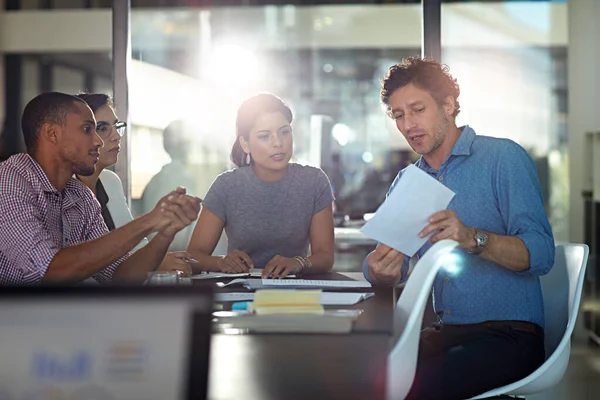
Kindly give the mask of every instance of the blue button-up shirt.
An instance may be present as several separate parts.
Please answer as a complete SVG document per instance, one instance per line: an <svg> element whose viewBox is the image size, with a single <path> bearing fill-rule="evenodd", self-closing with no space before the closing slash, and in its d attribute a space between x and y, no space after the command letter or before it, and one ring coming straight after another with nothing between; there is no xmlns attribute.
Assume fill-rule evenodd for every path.
<svg viewBox="0 0 600 400"><path fill-rule="evenodd" d="M456 193L447 209L453 210L465 226L478 228L495 234L520 237L529 252L530 268L522 272L515 272L462 249L454 250L459 256L458 264L441 269L434 282L433 293L435 311L445 324L470 324L493 320L518 320L532 322L544 327L544 310L539 276L548 273L554 262L554 240L544 206L537 173L532 159L521 146L510 140L476 135L472 128L465 126L450 154L438 171L430 167L422 157L415 164ZM404 257L402 268L402 279L406 280L408 273L408 257ZM432 245L428 241L417 253L421 257ZM388 193L392 191L403 174L400 170ZM366 259L363 265L364 276L370 281Z"/></svg>

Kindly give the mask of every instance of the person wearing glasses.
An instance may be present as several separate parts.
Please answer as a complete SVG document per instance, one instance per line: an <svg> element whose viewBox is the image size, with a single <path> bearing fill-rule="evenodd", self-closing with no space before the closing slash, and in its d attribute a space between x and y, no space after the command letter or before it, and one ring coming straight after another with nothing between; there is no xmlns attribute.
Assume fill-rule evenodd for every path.
<svg viewBox="0 0 600 400"><path fill-rule="evenodd" d="M74 176L93 176L104 143L97 133L95 116L85 101L80 98L60 92L47 92L37 96L24 107L21 125L27 152L16 154L0 164L0 285L78 284L91 278L98 283L105 284L116 282L140 283L146 280L148 273L160 267L174 235L197 218L200 208L201 199L189 195L180 187L165 194L152 211L110 232L102 217L101 207L90 189ZM134 253L130 252L142 239L155 232L159 232L152 241Z"/></svg>
<svg viewBox="0 0 600 400"><path fill-rule="evenodd" d="M121 139L126 132L127 128L126 122L119 120L115 112L110 95L99 93L84 93L76 96L86 102L93 112L96 119L96 132L105 144L99 151L99 159L93 174L89 176L78 176L76 177L91 189L100 204L102 211L102 216L110 232L124 225L133 220L132 214L128 206L121 181L117 174L107 168L117 163L120 150ZM167 253L159 268L161 270L179 270L187 274L191 273L190 260L192 260L188 253L181 251ZM146 245L148 241L145 237L134 249L134 251Z"/></svg>

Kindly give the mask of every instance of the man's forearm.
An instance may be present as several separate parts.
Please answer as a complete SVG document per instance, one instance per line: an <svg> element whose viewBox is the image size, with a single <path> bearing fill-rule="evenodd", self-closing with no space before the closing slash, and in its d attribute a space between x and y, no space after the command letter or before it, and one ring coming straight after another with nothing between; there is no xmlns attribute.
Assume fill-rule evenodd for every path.
<svg viewBox="0 0 600 400"><path fill-rule="evenodd" d="M112 280L118 282L118 281L139 282L145 280L148 272L153 271L161 264L170 245L173 239L173 235L166 235L159 233L145 246L133 254L126 260L121 263L115 272Z"/></svg>
<svg viewBox="0 0 600 400"><path fill-rule="evenodd" d="M153 224L149 217L143 216L109 233L101 238L82 243L60 250L53 258L41 283L72 283L84 280L108 266L126 254L146 236L153 231Z"/></svg>
<svg viewBox="0 0 600 400"><path fill-rule="evenodd" d="M480 256L504 267L517 272L521 272L527 270L530 266L530 261L529 252L523 241L519 237L513 236L504 236L486 232L488 236L488 242Z"/></svg>

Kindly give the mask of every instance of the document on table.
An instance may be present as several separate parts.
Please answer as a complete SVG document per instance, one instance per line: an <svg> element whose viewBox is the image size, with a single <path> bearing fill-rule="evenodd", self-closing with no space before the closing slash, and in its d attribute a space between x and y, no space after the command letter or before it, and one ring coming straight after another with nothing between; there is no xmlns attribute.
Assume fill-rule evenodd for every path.
<svg viewBox="0 0 600 400"><path fill-rule="evenodd" d="M370 288L371 284L366 281L348 281L326 280L314 280L292 279L288 280L284 279L248 279L248 287L252 289L261 288L277 288L281 287L298 288L320 288L324 289L328 288L332 289L341 288Z"/></svg>
<svg viewBox="0 0 600 400"><path fill-rule="evenodd" d="M285 287L292 288L313 288L328 289L369 288L373 286L367 281L347 281L325 280L282 279L250 279L238 278L226 283L217 282L218 287L226 287L231 285L240 284L250 289L275 288Z"/></svg>
<svg viewBox="0 0 600 400"><path fill-rule="evenodd" d="M418 236L419 232L428 225L428 219L435 213L446 209L455 194L454 192L414 165L411 165L405 169L396 186L378 209L373 217L362 227L361 232L367 236L391 247L411 257L417 252L434 233L422 238Z"/></svg>
<svg viewBox="0 0 600 400"><path fill-rule="evenodd" d="M212 272L208 272L194 275L190 278L196 280L215 279L222 279L237 278L248 277L261 278L262 274L262 270L254 270L247 273L232 273ZM295 278L295 275L287 275L286 278Z"/></svg>
<svg viewBox="0 0 600 400"><path fill-rule="evenodd" d="M320 296L320 305L354 305L373 296L373 293L354 293L332 292L323 292ZM253 301L256 293L238 292L233 292L231 293L217 293L215 296L215 302L228 302L249 301Z"/></svg>

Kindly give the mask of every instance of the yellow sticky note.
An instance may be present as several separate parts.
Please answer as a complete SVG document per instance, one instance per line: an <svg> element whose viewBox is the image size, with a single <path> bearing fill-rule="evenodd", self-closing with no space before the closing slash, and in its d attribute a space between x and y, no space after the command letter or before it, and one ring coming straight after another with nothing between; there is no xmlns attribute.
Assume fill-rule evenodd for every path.
<svg viewBox="0 0 600 400"><path fill-rule="evenodd" d="M322 305L320 304L321 290L257 290L253 304L253 309L258 314L321 314L324 310Z"/></svg>

